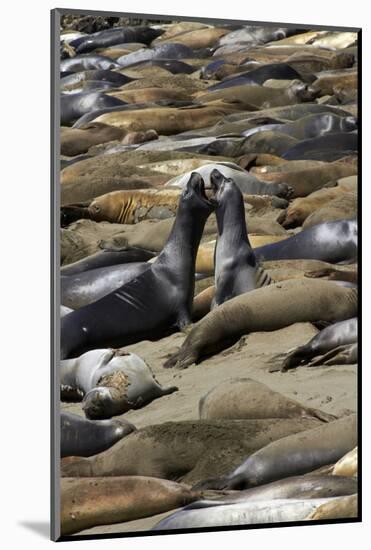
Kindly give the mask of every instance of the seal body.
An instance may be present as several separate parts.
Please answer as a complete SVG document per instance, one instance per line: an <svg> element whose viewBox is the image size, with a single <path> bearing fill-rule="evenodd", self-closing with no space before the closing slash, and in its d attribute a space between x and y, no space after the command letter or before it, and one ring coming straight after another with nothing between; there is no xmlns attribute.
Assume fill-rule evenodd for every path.
<svg viewBox="0 0 371 550"><path fill-rule="evenodd" d="M215 194L218 205L216 211L218 231L218 237L215 252L215 275L216 289L212 304L212 308L217 306L233 297L246 292L264 284L269 284L271 280L267 274L262 274L262 280L258 282L259 271L253 250L249 241L246 227L244 206L242 194L232 179L225 178L218 170L214 169L210 175L211 184L215 190Z"/></svg>
<svg viewBox="0 0 371 550"><path fill-rule="evenodd" d="M88 352L77 358L61 361L60 372L61 389L62 397L68 398L71 394L83 399L83 410L88 418L96 419L109 418L123 413L134 408L140 408L155 399L178 390L176 386L163 387L157 382L148 366L138 355L121 350L103 349L97 349Z"/></svg>
<svg viewBox="0 0 371 550"><path fill-rule="evenodd" d="M332 263L351 261L356 258L357 252L357 241L358 227L357 220L343 220L322 223L308 228L293 236L279 242L256 248L255 253L258 259L267 260L300 259L314 259Z"/></svg>
<svg viewBox="0 0 371 550"><path fill-rule="evenodd" d="M61 96L61 124L71 124L85 114L100 108L109 107L113 107L123 105L122 101L116 98L112 97L100 92L91 92L89 91L80 93L64 95Z"/></svg>
<svg viewBox="0 0 371 550"><path fill-rule="evenodd" d="M358 319L355 317L331 325L323 329L306 344L297 348L288 355L283 364L282 371L286 371L297 366L308 363L313 358L319 355L323 355L342 346L353 344L357 342L358 336Z"/></svg>
<svg viewBox="0 0 371 550"><path fill-rule="evenodd" d="M206 220L215 206L205 197L203 179L196 173L191 176L186 189L181 196L174 225L168 240L163 250L151 267L138 277L112 293L62 319L61 330L61 358L67 358L101 346L109 346L116 347L139 341L145 338L153 338L160 333L175 327L182 328L190 322L194 284L196 254Z"/></svg>
<svg viewBox="0 0 371 550"><path fill-rule="evenodd" d="M136 429L133 425L127 422L121 422L117 420L107 420L99 422L85 419L73 414L61 412L61 457L74 456L79 456L88 457L99 453L107 449L113 445L118 441Z"/></svg>

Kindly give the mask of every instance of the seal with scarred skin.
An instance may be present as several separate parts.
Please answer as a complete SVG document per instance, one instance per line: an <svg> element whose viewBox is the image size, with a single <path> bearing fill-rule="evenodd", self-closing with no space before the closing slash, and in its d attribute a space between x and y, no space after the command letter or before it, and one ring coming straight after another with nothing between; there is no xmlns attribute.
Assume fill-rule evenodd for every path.
<svg viewBox="0 0 371 550"><path fill-rule="evenodd" d="M357 289L341 287L332 282L322 280L305 278L288 280L257 289L236 297L216 308L195 324L187 336L179 351L175 353L164 364L165 368L174 367L183 369L199 361L205 356L225 348L235 342L243 335L251 332L272 331L277 330L298 322L310 322L321 321L335 322L357 316ZM308 284L309 281L318 284ZM65 319L71 318L72 314Z"/></svg>
<svg viewBox="0 0 371 550"><path fill-rule="evenodd" d="M162 513L185 505L199 498L200 492L191 490L187 485L157 478L137 476L122 476L124 477L68 478L61 478L61 535L69 535L94 526L125 522Z"/></svg>
<svg viewBox="0 0 371 550"><path fill-rule="evenodd" d="M307 343L297 348L288 354L283 363L281 370L283 372L296 367L306 365L314 358L320 355L324 356L321 361L326 361L329 357L329 352L333 357L337 352L339 347L356 343L358 338L358 319L355 317L331 325L323 329L317 334Z"/></svg>
<svg viewBox="0 0 371 550"><path fill-rule="evenodd" d="M145 427L123 439L110 449L93 457L70 460L62 464L61 473L63 477L121 476L122 475L143 475L175 480L181 479L186 483L196 483L201 482L208 477L224 475L252 453L274 441L290 434L296 434L320 425L320 421L313 418L293 418L289 419L231 420L193 420L178 422L167 422Z"/></svg>
<svg viewBox="0 0 371 550"><path fill-rule="evenodd" d="M233 378L218 385L205 394L200 400L199 405L199 414L200 418L208 419L217 418L221 419L276 418L287 418L302 417L317 418L325 422L335 420L334 416L313 408L307 407L294 400L290 399L279 393L272 390L264 384L249 378Z"/></svg>
<svg viewBox="0 0 371 550"><path fill-rule="evenodd" d="M137 342L145 338L154 338L176 326L181 329L191 321L192 300L193 296L196 254L207 218L214 209L214 202L208 199L205 193L203 179L196 173L192 173L186 188L181 195L175 221L168 240L156 261L140 276L98 301L68 315L61 321L61 359L72 357L85 351L102 346L111 346L115 347Z"/></svg>
<svg viewBox="0 0 371 550"><path fill-rule="evenodd" d="M61 424L61 457L76 456L88 457L104 451L113 445L118 441L136 429L133 425L126 421L110 420L100 421L100 422L84 419L77 415L64 412L61 412L60 418Z"/></svg>
<svg viewBox="0 0 371 550"><path fill-rule="evenodd" d="M132 262L127 264L121 264L113 266L109 266L93 269L73 275L61 275L61 303L66 306L75 310L92 303L109 294L120 287L136 278L150 268L150 264L146 262Z"/></svg>
<svg viewBox="0 0 371 550"><path fill-rule="evenodd" d="M224 479L206 481L202 487L214 488L243 489L260 485L283 478L306 473L335 462L347 452L354 448L357 443L357 418L354 414L301 433L285 437L271 443L252 454L237 468Z"/></svg>
<svg viewBox="0 0 371 550"><path fill-rule="evenodd" d="M218 230L218 237L215 249L215 279L216 291L211 306L213 308L234 297L260 287L270 284L271 279L258 265L248 237L245 219L245 213L242 193L232 179L226 178L215 168L210 175L210 181L214 191L217 204L216 214Z"/></svg>
<svg viewBox="0 0 371 550"><path fill-rule="evenodd" d="M171 394L178 389L176 386L162 387L154 377L149 367L138 355L121 350L105 349L98 349L90 351L75 359L63 360L60 367L61 397L70 399L72 395L83 400L82 407L87 417L91 419L103 419L122 414L131 409L139 408L162 396Z"/></svg>

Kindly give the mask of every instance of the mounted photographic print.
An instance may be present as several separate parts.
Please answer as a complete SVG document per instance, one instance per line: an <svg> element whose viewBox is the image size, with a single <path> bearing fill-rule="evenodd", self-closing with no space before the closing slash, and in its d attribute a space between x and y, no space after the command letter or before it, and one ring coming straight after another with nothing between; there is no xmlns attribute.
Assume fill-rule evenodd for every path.
<svg viewBox="0 0 371 550"><path fill-rule="evenodd" d="M358 471L360 371L358 367L358 166L358 106L360 30L274 23L59 9L52 12L52 284L52 539L61 540L147 535L360 521L360 484Z"/></svg>

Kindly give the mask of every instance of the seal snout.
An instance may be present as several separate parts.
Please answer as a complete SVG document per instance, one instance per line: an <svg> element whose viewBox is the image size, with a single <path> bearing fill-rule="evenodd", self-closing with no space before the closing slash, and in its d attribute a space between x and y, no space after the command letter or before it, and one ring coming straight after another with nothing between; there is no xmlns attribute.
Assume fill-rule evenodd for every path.
<svg viewBox="0 0 371 550"><path fill-rule="evenodd" d="M205 203L209 206L215 207L216 203L214 197L214 192L213 188L211 193L207 194L206 193L204 181L201 175L196 172L192 172L189 180L187 184L187 190L188 192L192 191Z"/></svg>

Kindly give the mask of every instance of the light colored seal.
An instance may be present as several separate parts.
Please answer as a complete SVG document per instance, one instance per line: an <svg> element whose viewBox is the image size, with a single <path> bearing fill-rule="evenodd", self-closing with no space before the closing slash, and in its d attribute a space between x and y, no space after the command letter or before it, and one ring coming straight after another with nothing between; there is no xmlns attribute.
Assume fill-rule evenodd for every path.
<svg viewBox="0 0 371 550"><path fill-rule="evenodd" d="M223 382L212 389L201 398L199 404L199 417L205 419L225 419L292 418L301 417L316 418L322 421L327 422L334 420L334 416L313 408L307 407L294 400L274 391L264 384L249 378L235 378Z"/></svg>
<svg viewBox="0 0 371 550"><path fill-rule="evenodd" d="M199 496L199 492L190 490L186 485L166 480L149 477L131 476L127 477L65 478L61 479L61 535L70 535L91 527L124 522L154 515L168 511L196 500Z"/></svg>
<svg viewBox="0 0 371 550"><path fill-rule="evenodd" d="M247 502L196 509L183 509L172 514L159 522L153 529L156 531L178 529L186 529L212 527L219 527L241 525L249 525L269 523L276 523L296 521L301 521L307 518L319 505L327 503L334 499L315 499L279 499L271 501Z"/></svg>
<svg viewBox="0 0 371 550"><path fill-rule="evenodd" d="M358 517L358 494L347 496L332 500L326 503L320 505L304 519L311 520L322 520L337 519L354 518Z"/></svg>
<svg viewBox="0 0 371 550"><path fill-rule="evenodd" d="M293 279L263 287L236 297L216 308L194 325L185 340L179 351L167 360L164 367L186 368L192 364L201 360L206 354L210 354L226 347L244 335L253 332L277 330L298 322L314 322L319 320L333 322L348 319L357 315L357 289L340 287L331 282L315 279Z"/></svg>
<svg viewBox="0 0 371 550"><path fill-rule="evenodd" d="M63 477L82 477L136 475L143 475L175 480L181 479L186 483L199 483L211 476L223 476L250 454L280 438L319 426L321 422L313 418L292 418L286 419L239 420L197 420L174 422L168 422L143 428L123 439L110 449L93 457L70 460L62 464L61 472Z"/></svg>
<svg viewBox="0 0 371 550"><path fill-rule="evenodd" d="M154 377L149 367L138 355L121 350L103 349L98 349L90 351L75 359L61 360L60 371L61 395L62 399L70 399L72 394L79 399L83 398L82 407L87 417L91 419L103 419L122 414L131 409L139 408L162 396L170 394L177 390L177 386L162 387Z"/></svg>
<svg viewBox="0 0 371 550"><path fill-rule="evenodd" d="M338 461L335 465L333 469L333 475L346 476L357 476L358 472L358 447L356 447L350 451Z"/></svg>

